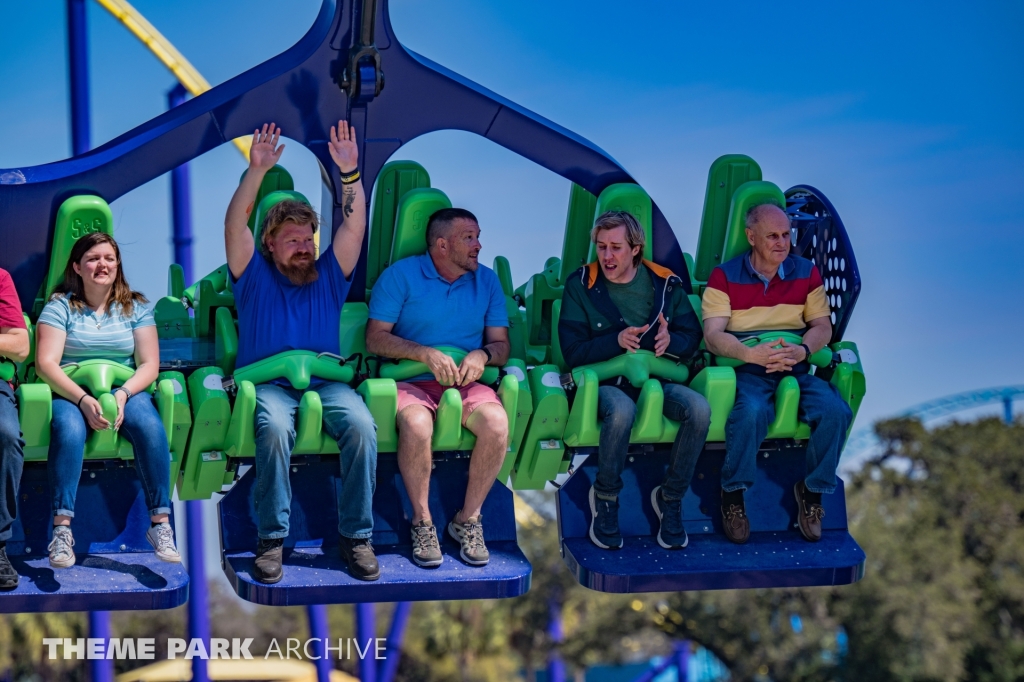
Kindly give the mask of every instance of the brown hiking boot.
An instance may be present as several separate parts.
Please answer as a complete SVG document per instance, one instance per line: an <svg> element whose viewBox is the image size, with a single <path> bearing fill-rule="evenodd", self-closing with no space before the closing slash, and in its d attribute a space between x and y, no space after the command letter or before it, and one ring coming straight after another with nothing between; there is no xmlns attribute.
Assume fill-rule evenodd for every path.
<svg viewBox="0 0 1024 682"><path fill-rule="evenodd" d="M825 515L823 507L819 504L806 501L804 495L806 489L803 481L798 481L794 486L794 492L798 507L798 525L801 533L806 540L813 542L819 541L822 535L821 522Z"/></svg>
<svg viewBox="0 0 1024 682"><path fill-rule="evenodd" d="M260 538L258 543L254 565L253 577L261 583L272 584L280 581L283 576L283 539L264 539Z"/></svg>
<svg viewBox="0 0 1024 682"><path fill-rule="evenodd" d="M721 508L723 520L723 527L724 533L729 540L738 544L746 543L750 537L749 520L745 513L745 507L742 495L742 490L729 493L723 492L723 500Z"/></svg>
<svg viewBox="0 0 1024 682"><path fill-rule="evenodd" d="M381 571L378 561L373 551L370 539L348 538L340 535L340 548L342 557L346 560L349 570L353 577L362 580L371 581L379 579Z"/></svg>

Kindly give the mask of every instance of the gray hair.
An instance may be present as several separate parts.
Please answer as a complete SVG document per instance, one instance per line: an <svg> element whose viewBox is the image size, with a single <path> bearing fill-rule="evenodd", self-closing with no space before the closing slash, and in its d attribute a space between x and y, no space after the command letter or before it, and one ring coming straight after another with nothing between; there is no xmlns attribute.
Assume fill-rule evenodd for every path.
<svg viewBox="0 0 1024 682"><path fill-rule="evenodd" d="M772 210L779 211L789 222L789 217L781 207L774 203L764 203L752 206L747 211L745 217L745 225L746 229L752 229L762 221Z"/></svg>
<svg viewBox="0 0 1024 682"><path fill-rule="evenodd" d="M616 228L620 226L625 226L627 241L631 249L636 246L640 246L640 251L634 256L633 261L634 266L638 266L642 259L646 243L646 235L638 220L630 213L626 211L608 211L598 217L591 232L591 241L596 243L599 232Z"/></svg>

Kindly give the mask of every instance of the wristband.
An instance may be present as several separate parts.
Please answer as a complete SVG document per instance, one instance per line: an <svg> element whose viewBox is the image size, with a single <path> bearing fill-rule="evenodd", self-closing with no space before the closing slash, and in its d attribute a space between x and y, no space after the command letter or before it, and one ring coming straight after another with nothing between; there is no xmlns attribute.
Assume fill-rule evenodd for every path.
<svg viewBox="0 0 1024 682"><path fill-rule="evenodd" d="M492 360L492 355L490 351L485 347L481 347L480 350L484 352L486 354L487 358L487 363L490 363Z"/></svg>
<svg viewBox="0 0 1024 682"><path fill-rule="evenodd" d="M809 361L810 358L812 354L808 345L804 343L801 343L800 346L804 348L806 354L805 361Z"/></svg>
<svg viewBox="0 0 1024 682"><path fill-rule="evenodd" d="M350 173L346 174L342 173L340 177L342 184L352 184L360 179L360 174L358 168Z"/></svg>
<svg viewBox="0 0 1024 682"><path fill-rule="evenodd" d="M88 391L82 395L76 405L77 408L80 409L80 405L82 401L88 395Z"/></svg>

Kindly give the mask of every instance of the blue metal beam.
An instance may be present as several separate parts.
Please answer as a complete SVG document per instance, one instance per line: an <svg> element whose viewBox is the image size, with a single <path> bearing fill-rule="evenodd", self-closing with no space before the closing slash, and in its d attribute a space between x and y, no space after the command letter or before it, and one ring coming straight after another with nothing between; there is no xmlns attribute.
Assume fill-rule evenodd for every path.
<svg viewBox="0 0 1024 682"><path fill-rule="evenodd" d="M352 42L353 0L326 0L307 34L288 50L79 157L40 166L0 170L0 206L6 218L0 226L0 266L11 272L23 302L32 302L43 279L56 209L68 195L94 193L110 202L151 180L270 120L279 124L286 135L309 148L328 172L336 205L340 205L340 180L327 151L328 126L342 117L351 120L359 133L361 170L364 177L375 178L380 168L404 143L433 131L453 129L476 133L596 193L612 183L634 180L612 157L589 141L405 48L393 34L386 0L382 0L375 33L387 87L368 103L353 104L336 83ZM679 246L663 214L655 205L653 233L654 259L688 279ZM365 267L359 267L351 290L354 301L363 296ZM344 213L335 210L332 229L339 225Z"/></svg>
<svg viewBox="0 0 1024 682"><path fill-rule="evenodd" d="M69 94L72 151L73 157L86 153L91 148L90 129L90 109L86 7L86 0L66 0L67 16L68 48Z"/></svg>

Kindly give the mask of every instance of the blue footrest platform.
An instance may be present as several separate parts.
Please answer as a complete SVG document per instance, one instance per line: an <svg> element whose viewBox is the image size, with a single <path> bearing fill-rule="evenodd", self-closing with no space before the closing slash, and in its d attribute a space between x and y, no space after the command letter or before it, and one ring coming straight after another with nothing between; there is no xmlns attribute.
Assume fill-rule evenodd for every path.
<svg viewBox="0 0 1024 682"><path fill-rule="evenodd" d="M590 512L588 496L597 472L597 453L590 455L560 489L557 500L562 554L567 566L581 584L599 591L616 593L841 585L855 582L863 576L865 554L847 530L844 487L841 480L835 494L823 496L823 539L815 543L805 541L795 526L797 509L792 485L804 476L806 450L800 443L770 443L758 456L757 479L744 498L752 532L748 542L740 546L729 541L722 532L720 509L720 472L724 450L704 449L683 504L683 518L690 544L680 551L660 548L655 537L660 525L650 502L651 491L663 482L669 455L665 447L641 452L638 448L623 472L624 487L619 497L619 522L625 545L619 550L602 550L589 541Z"/></svg>

